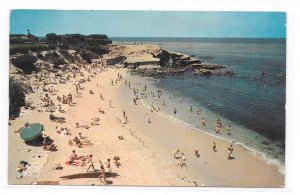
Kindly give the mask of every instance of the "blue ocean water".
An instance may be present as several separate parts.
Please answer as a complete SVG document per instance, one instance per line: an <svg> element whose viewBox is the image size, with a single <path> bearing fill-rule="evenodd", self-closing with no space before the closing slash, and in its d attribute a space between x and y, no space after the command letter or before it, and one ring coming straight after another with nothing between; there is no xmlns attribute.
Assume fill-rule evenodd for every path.
<svg viewBox="0 0 300 195"><path fill-rule="evenodd" d="M171 115L175 105L179 113L175 117L197 129L201 129L213 134L216 124L216 119L219 117L225 127L231 124L232 134L229 136L224 133L216 136L239 143L247 148L251 148L283 163L285 158L285 112L286 90L286 39L272 39L214 38L111 38L115 41L133 42L137 41L147 43L158 44L164 49L180 52L200 58L203 62L224 65L235 73L232 77L220 76L197 76L192 74L192 72L187 72L183 75L162 77L157 80L154 85L165 90L171 96L165 100L171 103L162 110ZM207 122L207 127L200 127L199 118L204 117ZM195 111L198 107L201 109L201 114L197 115L189 110L192 105ZM179 105L179 98L182 100Z"/></svg>

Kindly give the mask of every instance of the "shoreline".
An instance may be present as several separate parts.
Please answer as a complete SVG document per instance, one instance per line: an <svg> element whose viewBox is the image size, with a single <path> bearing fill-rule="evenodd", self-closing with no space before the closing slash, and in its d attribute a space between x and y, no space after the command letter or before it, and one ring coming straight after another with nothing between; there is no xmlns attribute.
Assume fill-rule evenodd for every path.
<svg viewBox="0 0 300 195"><path fill-rule="evenodd" d="M157 112L157 114L168 119L173 122L177 123L193 130L197 132L203 133L221 140L225 141L229 143L233 143L240 146L246 150L253 153L253 154L258 156L258 157L263 159L266 163L276 165L281 174L285 174L285 162L275 158L271 155L259 150L259 149L252 146L250 146L245 143L241 141L234 140L234 138L221 136L213 132L206 129L201 129L200 127L196 127L195 124L192 124L183 120L178 117L174 116L173 114L169 113L165 110L160 110L162 111ZM139 80L143 81L146 83L151 85L153 89L157 90L158 89L162 90L160 88L156 86L155 87L156 80L160 79L158 78L148 77L144 77L142 76L129 73L131 77L135 77ZM141 100L141 101L146 108L151 109L150 103L145 100ZM201 106L201 110L203 110L204 106ZM208 111L210 109L204 108ZM242 125L238 125L239 128ZM170 93L168 92L170 96Z"/></svg>
<svg viewBox="0 0 300 195"><path fill-rule="evenodd" d="M207 135L208 137L216 139L221 141L222 142L230 143L230 141L224 139L217 136L214 136L210 133L203 130L200 131L188 125L187 126L178 121L178 120L180 120L175 117L169 117L172 115L164 113L160 112L155 112L153 113L160 116L158 117L164 117L171 123L175 123L185 128L185 129L194 130L192 131L196 134L202 135L201 134ZM261 161L263 161L263 163L270 164L270 161L267 161L264 157L263 153L258 153L258 155L255 151L249 150L241 145L236 143L234 143L235 148L236 147L240 147L245 152L249 152L253 157L258 159ZM279 169L283 167L278 166L278 164L271 162L271 166L276 166L277 171L284 175L284 172L281 172L283 171ZM147 104L147 103L142 100L141 102L145 108L146 109L152 108ZM139 80L147 80L147 78L140 77L136 79ZM132 80L132 75L131 78ZM122 94L124 94L123 92ZM148 105L145 105L146 104Z"/></svg>

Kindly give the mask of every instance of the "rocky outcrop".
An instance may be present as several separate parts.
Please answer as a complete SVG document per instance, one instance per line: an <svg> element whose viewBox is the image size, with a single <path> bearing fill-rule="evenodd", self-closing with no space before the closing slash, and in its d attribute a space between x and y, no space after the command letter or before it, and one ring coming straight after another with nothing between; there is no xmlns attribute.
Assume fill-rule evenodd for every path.
<svg viewBox="0 0 300 195"><path fill-rule="evenodd" d="M25 88L21 86L19 82L10 78L9 83L9 119L13 119L19 116L20 112L20 108L25 105L25 94L26 90L23 89Z"/></svg>
<svg viewBox="0 0 300 195"><path fill-rule="evenodd" d="M202 64L200 64L194 63L196 64L192 64L192 68L196 69L200 69L213 70L222 69L226 67L224 66L212 64L204 64L206 63Z"/></svg>
<svg viewBox="0 0 300 195"><path fill-rule="evenodd" d="M227 70L221 71L220 70L218 71L209 69L205 69L201 68L202 69L196 69L193 71L194 75L204 75L208 76L217 75L222 76L220 75L227 76L232 76L234 74L233 71L230 71L226 69Z"/></svg>
<svg viewBox="0 0 300 195"><path fill-rule="evenodd" d="M37 60L37 58L35 56L27 54L23 55L19 55L10 59L11 63L24 72L22 73L28 74L30 74L34 71L38 71L40 69L34 64Z"/></svg>
<svg viewBox="0 0 300 195"><path fill-rule="evenodd" d="M60 65L62 65L66 63L66 62L63 57L61 57L56 51L53 51L46 53L45 58L45 60L49 63L53 64L53 66L56 70L59 66Z"/></svg>
<svg viewBox="0 0 300 195"><path fill-rule="evenodd" d="M144 76L148 76L151 77L168 75L171 76L180 74L184 73L187 69L183 67L181 68L161 67L163 66L157 65L140 65L140 66L131 70L132 73L137 74Z"/></svg>
<svg viewBox="0 0 300 195"><path fill-rule="evenodd" d="M187 66L196 63L201 63L200 59L192 58L189 56L181 53L169 51L167 50L162 50L156 57L160 59L160 65L163 66Z"/></svg>
<svg viewBox="0 0 300 195"><path fill-rule="evenodd" d="M170 51L162 49L157 45L145 44L130 44L126 45L112 45L108 54L104 57L106 60L108 65L115 65L120 64L130 69L133 73L142 75L146 76L169 75L177 75L189 70L192 71L196 69L194 73L200 75L218 75L225 74L218 71L216 71L224 68L224 66L217 65L211 64L203 64L200 59L193 57L177 52Z"/></svg>
<svg viewBox="0 0 300 195"><path fill-rule="evenodd" d="M110 57L106 58L106 61L107 65L113 65L123 63L125 63L126 57L124 56L114 56L110 58L108 58Z"/></svg>

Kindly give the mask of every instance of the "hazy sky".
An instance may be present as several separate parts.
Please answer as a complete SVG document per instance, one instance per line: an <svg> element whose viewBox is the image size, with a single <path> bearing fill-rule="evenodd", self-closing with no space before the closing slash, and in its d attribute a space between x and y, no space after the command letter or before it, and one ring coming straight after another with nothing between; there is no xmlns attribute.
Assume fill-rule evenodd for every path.
<svg viewBox="0 0 300 195"><path fill-rule="evenodd" d="M286 15L282 12L197 12L137 11L76 11L54 10L12 10L10 20L10 34L25 34L29 28L31 33L38 36L43 36L48 33L66 34L69 33L92 34L106 34L110 37L236 37L271 38L286 38Z"/></svg>

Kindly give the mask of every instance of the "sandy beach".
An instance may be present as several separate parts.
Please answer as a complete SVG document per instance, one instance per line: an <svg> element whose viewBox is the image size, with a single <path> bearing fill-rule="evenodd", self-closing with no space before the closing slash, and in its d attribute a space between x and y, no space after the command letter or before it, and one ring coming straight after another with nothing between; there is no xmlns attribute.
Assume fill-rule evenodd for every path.
<svg viewBox="0 0 300 195"><path fill-rule="evenodd" d="M266 162L263 157L234 144L233 148L232 159L228 160L227 148L232 144L202 132L196 131L177 122L156 111L152 112L141 99L136 100L136 106L133 101L134 96L132 88L142 88L147 82L147 78L132 76L128 73L126 68L94 68L89 72L83 69L84 76L76 75L76 78L71 77L65 84L53 84L54 91L50 96L56 106L61 103L55 97L72 94L72 105L61 104L62 112L56 110L53 115L66 118L65 123L50 122L49 117L49 112L38 112L39 108L32 110L23 108L20 117L10 121L9 132L9 184L29 184L48 181L55 182L60 185L118 185L141 186L208 186L245 187L284 187L284 176L275 165ZM42 123L45 129L44 133L52 139L57 148L56 152L44 151L42 147L26 145L17 131L27 123ZM118 167L111 163L111 176L106 178L108 183L99 182L99 172L87 174L88 165L73 166L65 164L74 149L79 156L93 154L94 169L100 170L99 159L104 165L108 158L112 160L116 156L120 156L120 166ZM36 163L35 173L16 179L16 168L21 160ZM28 94L26 99L36 105L40 105L40 96L44 97L45 92L34 87L34 93ZM74 139L80 132L90 144L79 147L68 144L69 140ZM186 166L179 166L181 159L174 159L173 151L178 149L184 154ZM71 135L65 135L57 133L57 127L68 128ZM80 78L85 78L85 82L81 83L79 93L76 93L76 82ZM92 125L93 118L100 118L99 125ZM62 170L52 170L58 162L62 166ZM196 147L199 151L199 158L193 154ZM125 122L122 110L124 110L129 121ZM85 126L76 129L76 123ZM216 145L216 151L212 151L214 141ZM68 175L68 179L60 178ZM99 112L100 107L104 114ZM127 82L131 84L130 90ZM104 98L101 99L100 92ZM87 75L95 75L91 77Z"/></svg>

